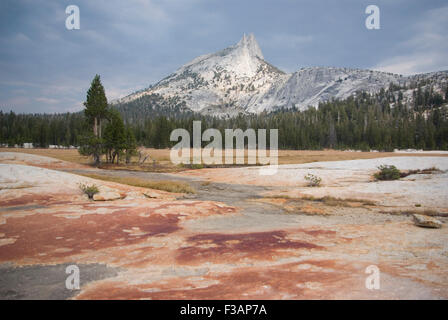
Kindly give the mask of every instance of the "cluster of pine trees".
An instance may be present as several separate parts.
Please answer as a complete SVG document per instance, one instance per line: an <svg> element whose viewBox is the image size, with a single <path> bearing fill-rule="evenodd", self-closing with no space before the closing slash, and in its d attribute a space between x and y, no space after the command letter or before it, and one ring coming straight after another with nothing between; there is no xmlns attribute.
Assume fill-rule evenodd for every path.
<svg viewBox="0 0 448 320"><path fill-rule="evenodd" d="M304 111L292 109L254 115L243 115L227 119L195 114L185 109L183 104L175 99L169 101L169 107L164 110L164 99L158 96L148 96L129 103L112 107L108 105L99 78L94 79L88 93L85 112L54 115L40 115L5 113L0 112L0 143L10 145L32 142L37 146L45 147L50 144L82 146L81 151L92 156L105 154L108 161L117 161L124 156L128 159L137 145L159 148L170 147L176 143L169 140L171 131L177 128L187 129L192 137L193 120L202 120L202 130L209 128L217 128L224 134L224 129L278 129L279 137L278 146L282 149L312 149L333 148L337 149L384 150L415 148L448 150L448 90L443 96L424 83L414 84L412 103L403 98L403 88L393 85L388 89L375 94L362 93L344 100L335 100L319 104L319 108L310 108Z"/></svg>
<svg viewBox="0 0 448 320"><path fill-rule="evenodd" d="M93 129L87 131L80 139L80 145L79 152L83 155L92 156L95 164L99 164L102 155L106 155L106 161L112 163L120 161L120 157L125 156L126 163L129 163L130 159L136 152L137 144L134 136L130 128L125 126L121 115L117 110L109 108L104 89L101 83L99 75L96 74L87 93L84 112L87 124ZM105 119L107 122L103 130L103 123Z"/></svg>
<svg viewBox="0 0 448 320"><path fill-rule="evenodd" d="M21 145L24 143L32 143L36 147L46 148L50 145L71 146L79 146L79 138L87 129L87 124L83 113L46 114L17 114L13 112L6 113L0 112L0 144L12 147L15 145Z"/></svg>

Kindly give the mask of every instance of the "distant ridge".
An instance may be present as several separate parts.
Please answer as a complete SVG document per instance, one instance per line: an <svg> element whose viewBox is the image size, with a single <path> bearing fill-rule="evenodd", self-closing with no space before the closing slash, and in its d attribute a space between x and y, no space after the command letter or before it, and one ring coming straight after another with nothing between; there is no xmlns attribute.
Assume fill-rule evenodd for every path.
<svg viewBox="0 0 448 320"><path fill-rule="evenodd" d="M293 73L285 73L264 60L263 54L254 35L250 34L244 34L241 40L236 44L215 53L200 56L181 67L175 72L148 89L140 90L114 102L124 104L144 96L155 94L167 99L175 99L183 102L187 109L204 114L223 116L234 116L241 113L253 113L268 112L283 108L296 108L302 111L310 106L316 106L321 102L333 99L344 99L360 91L374 93L393 84L400 85L423 79L435 79L436 89L440 89L447 83L448 72L444 71L408 76L377 71L348 68L326 67L313 67L303 68Z"/></svg>

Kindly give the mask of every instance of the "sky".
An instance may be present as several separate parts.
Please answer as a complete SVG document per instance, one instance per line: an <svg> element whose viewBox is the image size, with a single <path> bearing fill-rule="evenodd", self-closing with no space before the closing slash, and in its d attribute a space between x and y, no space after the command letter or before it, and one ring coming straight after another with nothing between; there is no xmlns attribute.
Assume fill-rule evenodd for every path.
<svg viewBox="0 0 448 320"><path fill-rule="evenodd" d="M368 0L125 0L0 0L0 111L22 113L62 113L82 110L87 90L95 74L100 74L109 101L119 98L157 82L197 56L217 51L237 43L244 33L254 33L266 60L286 72L294 72L302 67L327 66L371 69L407 75L448 69L448 2L444 0ZM374 4L380 9L380 29L368 30L365 25L367 6ZM69 4L78 6L80 13L80 30L66 29L66 8Z"/></svg>

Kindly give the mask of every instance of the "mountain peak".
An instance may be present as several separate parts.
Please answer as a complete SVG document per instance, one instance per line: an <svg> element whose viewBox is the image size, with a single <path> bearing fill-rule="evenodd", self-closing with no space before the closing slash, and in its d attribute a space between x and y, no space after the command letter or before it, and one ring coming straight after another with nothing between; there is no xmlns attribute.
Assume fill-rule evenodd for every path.
<svg viewBox="0 0 448 320"><path fill-rule="evenodd" d="M203 55L198 57L186 64L151 88L131 95L121 100L122 104L139 98L145 95L156 94L167 99L166 105L171 107L175 101L179 101L188 109L205 114L234 116L241 112L253 113L268 112L284 108L296 108L303 110L311 106L318 106L320 102L336 99L345 99L359 91L372 92L378 92L382 88L388 88L392 84L404 84L415 80L411 77L406 77L375 71L344 68L322 67L315 67L303 68L296 72L285 74L264 60L261 50L253 34L244 34L239 42L217 52ZM448 74L437 76L439 83L437 90L443 90L448 78Z"/></svg>
<svg viewBox="0 0 448 320"><path fill-rule="evenodd" d="M247 49L250 55L264 60L264 57L256 39L253 33L247 34L249 35L243 34L243 36L241 40L240 40L236 46L238 48Z"/></svg>

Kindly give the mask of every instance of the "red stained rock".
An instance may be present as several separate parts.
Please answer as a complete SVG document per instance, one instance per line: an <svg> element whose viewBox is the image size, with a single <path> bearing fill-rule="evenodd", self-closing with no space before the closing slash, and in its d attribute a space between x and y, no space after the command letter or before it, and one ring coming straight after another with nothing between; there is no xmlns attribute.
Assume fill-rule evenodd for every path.
<svg viewBox="0 0 448 320"><path fill-rule="evenodd" d="M177 261L181 264L199 264L205 262L223 262L238 261L247 258L251 258L261 260L272 260L274 255L281 255L283 250L294 249L321 249L322 247L308 242L293 240L288 240L286 231L271 231L269 232L262 232L238 234L221 234L217 233L209 234L202 234L189 237L187 240L190 246L178 249Z"/></svg>
<svg viewBox="0 0 448 320"><path fill-rule="evenodd" d="M47 203L53 199L54 197L50 195L49 195L28 194L30 195L23 195L19 197L0 200L0 207L18 206L25 205L30 205L36 203L43 204Z"/></svg>
<svg viewBox="0 0 448 320"><path fill-rule="evenodd" d="M105 281L89 288L75 298L80 299L196 299L271 299L338 298L338 294L355 289L362 289L364 283L356 274L363 274L350 265L332 260L325 260L319 261L307 260L307 261L270 266L262 265L256 267L236 268L228 272L210 274L204 277L203 282L187 278L178 278L166 281L143 285L134 285L130 286L124 283L115 281ZM304 270L301 266L310 266L313 270Z"/></svg>
<svg viewBox="0 0 448 320"><path fill-rule="evenodd" d="M146 237L164 235L180 229L178 225L178 214L166 215L153 214L146 217L140 216L138 211L126 210L119 210L107 215L94 214L84 215L74 219L69 219L51 214L38 214L17 218L9 218L6 224L0 225L0 233L4 233L6 238L16 238L15 242L1 247L0 254L0 261L19 261L25 258L44 262L54 257L58 258L75 255L87 251L92 251L115 246L123 246L140 242ZM142 235L135 235L125 230L131 230L137 227ZM70 249L66 251L57 251L62 248Z"/></svg>

